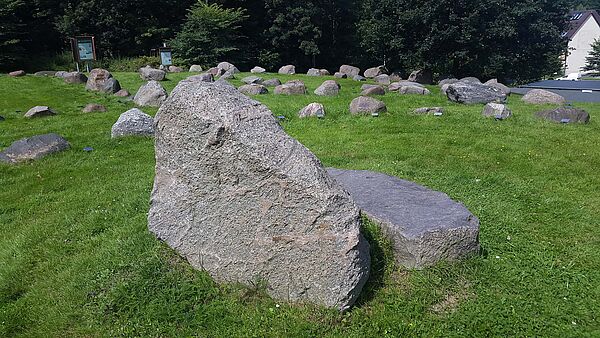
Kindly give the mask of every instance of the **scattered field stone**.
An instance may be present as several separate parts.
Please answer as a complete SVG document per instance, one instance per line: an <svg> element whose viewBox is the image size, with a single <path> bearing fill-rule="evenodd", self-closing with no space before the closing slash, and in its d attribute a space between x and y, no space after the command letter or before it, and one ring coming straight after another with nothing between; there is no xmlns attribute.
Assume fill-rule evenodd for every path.
<svg viewBox="0 0 600 338"><path fill-rule="evenodd" d="M236 89L236 87L232 85L232 84L227 81L222 79L217 79L219 80L215 81L214 82L215 85L224 86L231 88Z"/></svg>
<svg viewBox="0 0 600 338"><path fill-rule="evenodd" d="M62 77L63 78L65 83L72 84L82 84L87 83L88 79L88 78L84 73L80 72L69 72L63 74Z"/></svg>
<svg viewBox="0 0 600 338"><path fill-rule="evenodd" d="M92 70L89 74L88 80L86 84L86 90L96 91L104 93L108 93L113 94L119 91L121 87L118 81L113 78L112 74L108 71L104 69L97 68Z"/></svg>
<svg viewBox="0 0 600 338"><path fill-rule="evenodd" d="M29 118L34 118L48 116L56 115L56 113L52 109L47 106L35 106L27 111L24 116L24 117Z"/></svg>
<svg viewBox="0 0 600 338"><path fill-rule="evenodd" d="M178 73L183 72L183 69L180 67L171 65L171 66L168 67L168 71L172 73Z"/></svg>
<svg viewBox="0 0 600 338"><path fill-rule="evenodd" d="M390 85L391 83L391 81L389 75L386 74L382 74L375 77L374 76L374 81L380 84L386 85Z"/></svg>
<svg viewBox="0 0 600 338"><path fill-rule="evenodd" d="M287 74L291 75L295 74L295 66L291 65L287 65L281 67L278 72L280 74Z"/></svg>
<svg viewBox="0 0 600 338"><path fill-rule="evenodd" d="M334 75L335 78L347 78L348 76L347 74L339 72L335 72Z"/></svg>
<svg viewBox="0 0 600 338"><path fill-rule="evenodd" d="M192 65L191 67L190 65L189 72L202 72L203 70L201 66L199 65Z"/></svg>
<svg viewBox="0 0 600 338"><path fill-rule="evenodd" d="M329 168L328 172L347 190L363 212L371 219L380 224L384 233L392 240L395 259L399 264L408 268L421 269L445 260L452 261L479 253L479 220L461 203L453 201L446 194L428 189L415 183L376 172L356 170L342 170Z"/></svg>
<svg viewBox="0 0 600 338"><path fill-rule="evenodd" d="M280 80L276 78L272 79L270 79L263 81L262 85L269 87L273 87L278 86L282 84Z"/></svg>
<svg viewBox="0 0 600 338"><path fill-rule="evenodd" d="M375 115L387 111L387 108L384 102L378 100L367 96L361 96L356 98L351 102L350 107L350 112L355 115L362 114L368 114Z"/></svg>
<svg viewBox="0 0 600 338"><path fill-rule="evenodd" d="M223 70L223 74L226 72L230 72L234 74L239 73L240 73L239 69L234 65L228 62L220 62L217 66L218 69L222 69Z"/></svg>
<svg viewBox="0 0 600 338"><path fill-rule="evenodd" d="M369 78L374 78L380 75L385 74L385 67L383 66L380 66L376 67L368 68L368 69L364 71L364 77Z"/></svg>
<svg viewBox="0 0 600 338"><path fill-rule="evenodd" d="M321 76L326 76L331 75L329 71L326 69L319 69L319 72Z"/></svg>
<svg viewBox="0 0 600 338"><path fill-rule="evenodd" d="M252 83L253 84L249 84L241 86L238 90L242 93L246 95L257 95L268 94L268 90L264 85Z"/></svg>
<svg viewBox="0 0 600 338"><path fill-rule="evenodd" d="M310 76L321 76L321 73L319 69L311 68L307 71L307 75Z"/></svg>
<svg viewBox="0 0 600 338"><path fill-rule="evenodd" d="M446 94L449 100L458 103L470 104L496 102L505 102L507 96L499 89L481 84L481 83L459 81L453 84L449 84L446 90Z"/></svg>
<svg viewBox="0 0 600 338"><path fill-rule="evenodd" d="M205 82L212 82L214 81L214 77L213 74L209 73L200 73L202 74L194 75L190 76L183 80L183 81L194 82L198 81Z"/></svg>
<svg viewBox="0 0 600 338"><path fill-rule="evenodd" d="M241 81L247 84L261 84L264 80L263 78L256 76L250 76L243 78Z"/></svg>
<svg viewBox="0 0 600 338"><path fill-rule="evenodd" d="M55 71L39 71L35 73L34 72L34 76L43 77L53 77L55 76L57 72Z"/></svg>
<svg viewBox="0 0 600 338"><path fill-rule="evenodd" d="M355 78L354 77L359 75L360 73L360 68L354 66L348 65L342 65L339 70L339 73L346 74L348 78L349 77Z"/></svg>
<svg viewBox="0 0 600 338"><path fill-rule="evenodd" d="M511 92L510 88L503 84L498 82L497 79L491 79L484 83L485 85L497 88L501 90L504 94L509 95L511 94Z"/></svg>
<svg viewBox="0 0 600 338"><path fill-rule="evenodd" d="M316 303L346 311L355 301L368 277L370 261L369 245L361 234L358 210L348 195L326 172L317 158L300 143L287 135L267 107L230 88L207 83L179 83L157 114L155 147L156 151L156 172L148 220L149 230L184 257L194 268L206 270L217 282L238 282L248 284L258 280L265 281L267 292L276 299Z"/></svg>
<svg viewBox="0 0 600 338"><path fill-rule="evenodd" d="M11 77L21 77L26 75L26 72L23 70L16 70L18 71L13 71L7 74Z"/></svg>
<svg viewBox="0 0 600 338"><path fill-rule="evenodd" d="M402 80L402 77L397 73L391 73L393 74L389 75L390 79L390 82L398 82Z"/></svg>
<svg viewBox="0 0 600 338"><path fill-rule="evenodd" d="M27 161L40 159L50 154L59 152L70 148L69 142L59 135L52 133L33 136L29 138L24 138L14 142L7 148L0 152L0 162L11 164L16 164Z"/></svg>
<svg viewBox="0 0 600 338"><path fill-rule="evenodd" d="M226 71L224 69L216 67L213 67L209 69L208 68L207 73L214 75L212 76L214 77L219 77L223 75Z"/></svg>
<svg viewBox="0 0 600 338"><path fill-rule="evenodd" d="M433 80L432 81L433 76L431 71L419 69L412 72L409 77L407 81L416 82L422 84L432 84Z"/></svg>
<svg viewBox="0 0 600 338"><path fill-rule="evenodd" d="M122 97L126 97L130 96L129 90L128 92L126 89L122 89L120 90L114 94L115 96Z"/></svg>
<svg viewBox="0 0 600 338"><path fill-rule="evenodd" d="M504 104L489 102L491 103L487 103L483 110L482 115L488 117L493 117L499 120L503 120L508 118L512 116L512 111Z"/></svg>
<svg viewBox="0 0 600 338"><path fill-rule="evenodd" d="M443 107L421 107L423 108L418 108L413 111L413 113L418 115L435 114L439 115L442 114L443 116L444 112L444 111Z"/></svg>
<svg viewBox="0 0 600 338"><path fill-rule="evenodd" d="M399 95L400 94L412 94L423 95L427 95L431 94L429 90L426 88L420 86L410 85L402 85L398 90Z"/></svg>
<svg viewBox="0 0 600 338"><path fill-rule="evenodd" d="M379 87L381 85L371 84L364 84L362 85L361 86L361 91L363 91L367 89L375 87Z"/></svg>
<svg viewBox="0 0 600 338"><path fill-rule="evenodd" d="M139 69L140 76L143 80L148 81L161 81L165 80L166 76L166 72L164 70L158 69L153 68L149 66L144 67Z"/></svg>
<svg viewBox="0 0 600 338"><path fill-rule="evenodd" d="M370 85L362 90L361 95L365 96L372 95L385 95L385 90L382 86L376 85Z"/></svg>
<svg viewBox="0 0 600 338"><path fill-rule="evenodd" d="M465 77L458 80L461 82L468 82L477 84L481 84L482 83L478 78L474 77Z"/></svg>
<svg viewBox="0 0 600 338"><path fill-rule="evenodd" d="M63 76L65 76L70 72L64 71L57 71L54 76L56 77L63 78L65 77Z"/></svg>
<svg viewBox="0 0 600 338"><path fill-rule="evenodd" d="M311 117L315 116L321 118L325 116L325 110L323 105L319 103L312 103L301 109L298 113L299 118Z"/></svg>
<svg viewBox="0 0 600 338"><path fill-rule="evenodd" d="M452 84L450 83L445 83L447 84L443 84L440 88L440 90L443 95L447 95L447 93L448 87Z"/></svg>
<svg viewBox="0 0 600 338"><path fill-rule="evenodd" d="M405 86L414 86L418 87L425 88L422 84L414 82L408 81L403 81L405 80L402 81L394 82L389 85L388 88L389 91L397 91L401 88Z"/></svg>
<svg viewBox="0 0 600 338"><path fill-rule="evenodd" d="M359 75L355 75L353 78L354 81L365 81L368 80L364 77Z"/></svg>
<svg viewBox="0 0 600 338"><path fill-rule="evenodd" d="M300 80L293 80L289 81L284 84L278 86L274 88L274 93L278 95L301 95L306 94L306 88L304 83Z"/></svg>
<svg viewBox="0 0 600 338"><path fill-rule="evenodd" d="M154 120L151 116L136 108L133 108L121 114L116 122L111 129L111 137L115 138L127 136L150 136L154 135Z"/></svg>
<svg viewBox="0 0 600 338"><path fill-rule="evenodd" d="M314 92L315 94L321 96L334 96L338 95L341 87L335 80L325 80Z"/></svg>
<svg viewBox="0 0 600 338"><path fill-rule="evenodd" d="M250 72L252 73L261 74L266 72L266 69L258 66L254 66L256 67L252 68Z"/></svg>
<svg viewBox="0 0 600 338"><path fill-rule="evenodd" d="M589 113L582 109L569 107L560 107L555 109L542 111L536 113L536 116L541 118L555 122L562 123L581 123L588 124L590 119Z"/></svg>
<svg viewBox="0 0 600 338"><path fill-rule="evenodd" d="M455 78L448 78L439 81L438 84L440 87L440 89L443 85L448 84L452 84L458 82L459 82L459 80Z"/></svg>
<svg viewBox="0 0 600 338"><path fill-rule="evenodd" d="M160 107L166 100L168 96L167 92L158 81L150 81L142 86L135 95L133 100L136 105L141 106L147 106Z"/></svg>
<svg viewBox="0 0 600 338"><path fill-rule="evenodd" d="M106 107L100 104L90 103L91 104L87 104L82 111L85 113L98 112L105 112L107 111Z"/></svg>
<svg viewBox="0 0 600 338"><path fill-rule="evenodd" d="M522 101L532 104L554 104L561 105L566 102L565 98L560 95L546 90L540 89L533 89L528 92L522 97Z"/></svg>
<svg viewBox="0 0 600 338"><path fill-rule="evenodd" d="M229 79L235 79L235 72L231 70L226 71L220 78L220 79L226 80Z"/></svg>

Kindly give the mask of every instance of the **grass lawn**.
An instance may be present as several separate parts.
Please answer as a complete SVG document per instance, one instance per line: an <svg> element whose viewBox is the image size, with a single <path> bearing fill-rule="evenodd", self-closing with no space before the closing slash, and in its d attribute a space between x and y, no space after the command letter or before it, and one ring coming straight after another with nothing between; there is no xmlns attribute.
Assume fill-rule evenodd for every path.
<svg viewBox="0 0 600 338"><path fill-rule="evenodd" d="M388 243L382 239L376 226L366 221L365 228L373 250L372 275L358 303L346 314L310 305L294 305L269 299L261 286L218 285L204 272L196 271L148 232L146 220L154 170L153 140L149 138L110 139L111 125L133 104L121 98L86 92L83 85L65 85L61 79L27 76L23 78L0 77L0 114L7 120L0 122L0 150L21 138L55 131L72 144L70 150L19 166L0 165L0 336L38 337L191 336L204 337L463 337L506 336L529 337L600 337L600 104L575 104L591 113L590 125L564 125L538 120L532 114L542 108L521 103L519 95L508 99L514 116L501 122L481 117L482 105L459 105L448 102L434 85L430 96L385 94L388 111L378 118L350 116L348 103L360 92L361 83L341 79L342 91L338 97L318 97L311 93L324 79L299 75L278 77L283 81L297 77L305 81L311 95L290 97L269 94L256 98L270 107L274 114L287 116L282 124L286 131L314 152L326 166L384 172L442 191L465 204L481 220L482 255L454 264L443 264L418 272L394 266ZM297 119L296 112L310 102L323 102L327 111L326 119ZM47 105L59 112L57 116L28 120L22 115L34 105ZM123 87L134 93L143 83L136 73L115 73ZM445 106L447 111L443 117L411 115L412 109L424 106ZM86 103L100 103L108 107L107 113L81 113ZM169 92L187 73L169 75L170 81L162 82ZM94 152L83 152L83 147L94 147ZM142 109L153 116L157 109Z"/></svg>

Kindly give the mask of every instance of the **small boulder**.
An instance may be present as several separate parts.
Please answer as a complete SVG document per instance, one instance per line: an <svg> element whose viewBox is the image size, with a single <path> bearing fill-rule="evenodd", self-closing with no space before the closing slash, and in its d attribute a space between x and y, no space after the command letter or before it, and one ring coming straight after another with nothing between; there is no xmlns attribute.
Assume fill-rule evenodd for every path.
<svg viewBox="0 0 600 338"><path fill-rule="evenodd" d="M247 84L240 87L239 88L238 90L242 93L246 95L257 95L268 94L268 90L264 85L253 83L249 84Z"/></svg>
<svg viewBox="0 0 600 338"><path fill-rule="evenodd" d="M252 68L250 72L253 73L257 74L261 74L266 72L266 69L258 66L254 66L256 67Z"/></svg>
<svg viewBox="0 0 600 338"><path fill-rule="evenodd" d="M231 79L235 79L235 72L231 70L228 70L219 78L225 80Z"/></svg>
<svg viewBox="0 0 600 338"><path fill-rule="evenodd" d="M532 104L552 104L561 105L566 102L565 98L560 95L546 90L540 89L533 89L528 92L522 97L522 101Z"/></svg>
<svg viewBox="0 0 600 338"><path fill-rule="evenodd" d="M443 85L448 84L452 84L458 82L459 80L455 78L448 78L446 79L441 80L438 82L438 86L441 88Z"/></svg>
<svg viewBox="0 0 600 338"><path fill-rule="evenodd" d="M348 77L348 75L344 73L339 72L335 72L334 75L335 78L344 78L344 79Z"/></svg>
<svg viewBox="0 0 600 338"><path fill-rule="evenodd" d="M368 80L364 77L359 75L355 75L354 77L353 75L353 80L355 81L359 81L359 82Z"/></svg>
<svg viewBox="0 0 600 338"><path fill-rule="evenodd" d="M400 94L410 94L423 95L427 95L431 94L429 90L426 88L418 86L412 85L404 85L399 88L397 92Z"/></svg>
<svg viewBox="0 0 600 338"><path fill-rule="evenodd" d="M279 74L286 74L291 75L295 74L295 66L291 65L285 65L287 66L282 66L278 71Z"/></svg>
<svg viewBox="0 0 600 338"><path fill-rule="evenodd" d="M72 84L80 84L87 83L88 79L88 78L84 73L78 72L70 72L63 74L62 78L63 78L65 83Z"/></svg>
<svg viewBox="0 0 600 338"><path fill-rule="evenodd" d="M437 115L441 115L444 113L444 109L441 107L422 107L414 110L413 113L419 115L426 115L430 114Z"/></svg>
<svg viewBox="0 0 600 338"><path fill-rule="evenodd" d="M321 73L319 69L311 68L307 71L307 75L310 76L321 76Z"/></svg>
<svg viewBox="0 0 600 338"><path fill-rule="evenodd" d="M21 77L26 75L26 72L23 70L16 70L18 71L13 71L7 74L11 77Z"/></svg>
<svg viewBox="0 0 600 338"><path fill-rule="evenodd" d="M458 103L471 104L495 102L502 103L506 101L506 95L499 89L478 83L461 81L448 85L446 92L446 94L449 100Z"/></svg>
<svg viewBox="0 0 600 338"><path fill-rule="evenodd" d="M264 80L263 78L256 76L250 76L243 78L241 81L247 84L261 84Z"/></svg>
<svg viewBox="0 0 600 338"><path fill-rule="evenodd" d="M90 103L85 106L82 111L85 113L98 112L105 112L107 111L106 107L100 104Z"/></svg>
<svg viewBox="0 0 600 338"><path fill-rule="evenodd" d="M64 71L57 71L54 76L59 78L63 78L70 72Z"/></svg>
<svg viewBox="0 0 600 338"><path fill-rule="evenodd" d="M501 90L504 94L509 95L511 94L511 92L510 88L503 84L498 82L497 79L491 79L484 83L484 84L488 86L497 88Z"/></svg>
<svg viewBox="0 0 600 338"><path fill-rule="evenodd" d="M122 89L120 90L114 94L115 96L120 97L126 97L130 96L129 90L128 92L126 89Z"/></svg>
<svg viewBox="0 0 600 338"><path fill-rule="evenodd" d="M461 82L467 82L471 83L480 84L482 83L478 78L474 77L465 77L458 80Z"/></svg>
<svg viewBox="0 0 600 338"><path fill-rule="evenodd" d="M483 110L482 115L486 117L493 117L497 119L498 120L503 120L508 118L512 116L512 113L510 109L504 104L489 102L491 103L487 103Z"/></svg>
<svg viewBox="0 0 600 338"><path fill-rule="evenodd" d="M333 96L338 95L341 87L336 81L332 80L325 80L314 92L315 94L321 96Z"/></svg>
<svg viewBox="0 0 600 338"><path fill-rule="evenodd" d="M349 77L353 77L352 78L360 74L360 69L357 67L356 67L349 65L342 65L339 70L339 72L345 74Z"/></svg>
<svg viewBox="0 0 600 338"><path fill-rule="evenodd" d="M96 91L104 93L108 93L113 94L117 92L121 89L119 82L115 79L113 77L111 73L104 69L97 68L92 70L89 74L88 80L86 84L86 90Z"/></svg>
<svg viewBox="0 0 600 338"><path fill-rule="evenodd" d="M375 82L385 85L390 85L391 83L390 77L386 74L382 74L373 78Z"/></svg>
<svg viewBox="0 0 600 338"><path fill-rule="evenodd" d="M34 76L43 77L53 77L55 76L57 72L55 71L39 71L35 73L34 72Z"/></svg>
<svg viewBox="0 0 600 338"><path fill-rule="evenodd" d="M370 97L365 96L361 96L356 98L351 102L349 110L352 114L356 115L361 114L365 114L378 115L379 113L387 111L387 108L384 102L375 99Z"/></svg>
<svg viewBox="0 0 600 338"><path fill-rule="evenodd" d="M362 96L377 95L385 95L385 90L382 86L376 85L370 85L362 90L361 94Z"/></svg>
<svg viewBox="0 0 600 338"><path fill-rule="evenodd" d="M282 84L280 80L276 78L271 79L265 80L264 80L262 84L265 86L270 87L274 87L278 86Z"/></svg>
<svg viewBox="0 0 600 338"><path fill-rule="evenodd" d="M321 76L326 76L330 75L330 72L326 69L319 69L319 72Z"/></svg>
<svg viewBox="0 0 600 338"><path fill-rule="evenodd" d="M325 110L323 105L319 103L312 103L303 108L298 112L298 116L301 118L310 117L315 116L321 118L325 116Z"/></svg>
<svg viewBox="0 0 600 338"><path fill-rule="evenodd" d="M7 148L0 152L0 162L11 164L15 164L27 161L40 159L50 154L59 152L70 148L70 144L62 137L53 133L48 134L38 135L28 138L24 138L14 142Z"/></svg>
<svg viewBox="0 0 600 338"><path fill-rule="evenodd" d="M380 75L385 74L385 67L383 66L377 66L379 67L368 68L368 69L364 71L364 77L369 78L374 78Z"/></svg>
<svg viewBox="0 0 600 338"><path fill-rule="evenodd" d="M166 72L163 70L153 68L149 66L144 67L139 69L140 77L145 81L161 81L165 80L166 76Z"/></svg>
<svg viewBox="0 0 600 338"><path fill-rule="evenodd" d="M389 74L390 82L398 82L402 80L402 77L397 73L392 73L390 76Z"/></svg>
<svg viewBox="0 0 600 338"><path fill-rule="evenodd" d="M547 110L536 113L536 116L544 119L559 123L582 123L586 124L589 123L590 117L588 113L584 110L578 108L566 107L561 107L551 110Z"/></svg>
<svg viewBox="0 0 600 338"><path fill-rule="evenodd" d="M418 83L409 81L403 81L394 82L389 85L388 90L391 91L397 91L404 86L414 86L418 87L425 88L423 85Z"/></svg>
<svg viewBox="0 0 600 338"><path fill-rule="evenodd" d="M207 73L214 75L212 76L214 77L219 77L223 75L226 71L224 69L216 67L213 67L209 69L208 68Z"/></svg>
<svg viewBox="0 0 600 338"><path fill-rule="evenodd" d="M135 95L133 100L136 105L141 106L147 106L160 107L166 100L168 96L167 92L158 81L150 81L142 86Z"/></svg>
<svg viewBox="0 0 600 338"><path fill-rule="evenodd" d="M202 72L203 70L201 66L199 65L192 65L191 67L190 65L189 72Z"/></svg>
<svg viewBox="0 0 600 338"><path fill-rule="evenodd" d="M177 67L177 66L172 65L168 67L168 71L172 73L178 73L183 72L183 69L181 67Z"/></svg>
<svg viewBox="0 0 600 338"><path fill-rule="evenodd" d="M56 113L51 109L47 106L35 106L27 111L24 116L24 117L29 118L34 118L48 116L56 115Z"/></svg>
<svg viewBox="0 0 600 338"><path fill-rule="evenodd" d="M198 81L205 82L213 82L214 80L214 78L212 74L210 73L201 73L201 74L190 76L183 80L184 81L194 82Z"/></svg>
<svg viewBox="0 0 600 338"><path fill-rule="evenodd" d="M290 81L289 81L284 84L278 86L274 88L274 93L278 95L302 95L306 94L306 89L305 85L302 81L298 80L292 80Z"/></svg>
<svg viewBox="0 0 600 338"><path fill-rule="evenodd" d="M222 69L224 75L224 73L229 71L235 74L240 72L236 66L228 62L220 62L217 66L218 69Z"/></svg>
<svg viewBox="0 0 600 338"><path fill-rule="evenodd" d="M133 108L121 114L116 122L111 129L111 137L115 138L127 136L154 136L154 120L151 116L136 108Z"/></svg>
<svg viewBox="0 0 600 338"><path fill-rule="evenodd" d="M419 69L412 72L409 77L408 80L412 82L416 82L422 84L431 84L433 76L432 77L432 72L428 70Z"/></svg>

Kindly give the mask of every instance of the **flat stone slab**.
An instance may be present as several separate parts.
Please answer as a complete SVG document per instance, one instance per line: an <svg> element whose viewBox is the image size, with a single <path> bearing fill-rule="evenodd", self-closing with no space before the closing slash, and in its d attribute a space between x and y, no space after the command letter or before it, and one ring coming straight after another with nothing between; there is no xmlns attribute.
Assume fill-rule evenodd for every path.
<svg viewBox="0 0 600 338"><path fill-rule="evenodd" d="M418 269L433 265L442 260L454 260L479 252L479 220L463 204L453 201L446 194L429 189L412 182L376 172L355 170L344 170L328 168L328 173L338 181L350 194L361 210L371 219L379 223L389 238L393 240L396 261L405 267Z"/></svg>
<svg viewBox="0 0 600 338"><path fill-rule="evenodd" d="M24 138L14 142L6 149L0 152L0 162L15 164L31 160L36 160L44 157L50 154L62 151L70 148L70 144L65 139L58 135L53 133L48 134L38 135L28 138Z"/></svg>

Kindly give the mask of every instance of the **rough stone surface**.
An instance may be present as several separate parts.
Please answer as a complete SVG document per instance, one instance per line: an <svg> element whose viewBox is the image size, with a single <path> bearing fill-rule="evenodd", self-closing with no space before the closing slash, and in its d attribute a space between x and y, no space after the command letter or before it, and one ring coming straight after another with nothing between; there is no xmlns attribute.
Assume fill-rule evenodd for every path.
<svg viewBox="0 0 600 338"><path fill-rule="evenodd" d="M431 71L425 70L423 70L419 69L421 70L416 70L411 73L408 79L408 80L412 82L416 82L422 84L431 84L432 82L432 75Z"/></svg>
<svg viewBox="0 0 600 338"><path fill-rule="evenodd" d="M189 72L202 72L203 70L201 66L199 65L192 65L191 67L190 65Z"/></svg>
<svg viewBox="0 0 600 338"><path fill-rule="evenodd" d="M85 113L98 112L105 112L107 111L106 107L100 104L90 103L85 106L82 111Z"/></svg>
<svg viewBox="0 0 600 338"><path fill-rule="evenodd" d="M554 104L561 105L566 102L565 98L560 95L546 90L540 89L533 89L528 92L522 97L522 101L532 104Z"/></svg>
<svg viewBox="0 0 600 338"><path fill-rule="evenodd" d="M385 90L382 86L376 85L372 85L367 87L362 90L361 95L365 96L372 95L385 95Z"/></svg>
<svg viewBox="0 0 600 338"><path fill-rule="evenodd" d="M321 76L321 73L319 69L311 68L307 71L307 75L310 76Z"/></svg>
<svg viewBox="0 0 600 338"><path fill-rule="evenodd" d="M355 75L353 78L354 81L365 81L368 80L364 77L360 75Z"/></svg>
<svg viewBox="0 0 600 338"><path fill-rule="evenodd" d="M222 69L224 72L222 73L224 73L229 71L234 73L234 74L240 72L235 65L232 64L228 62L220 62L217 66L218 69Z"/></svg>
<svg viewBox="0 0 600 338"><path fill-rule="evenodd" d="M478 83L461 81L451 84L449 84L446 91L446 94L449 100L454 102L468 104L496 102L501 103L506 101L506 95L499 89Z"/></svg>
<svg viewBox="0 0 600 338"><path fill-rule="evenodd" d="M65 139L58 135L53 133L48 134L38 135L28 138L24 138L14 142L7 148L0 152L0 162L15 164L31 160L36 160L44 157L50 154L59 152L67 149L71 146Z"/></svg>
<svg viewBox="0 0 600 338"><path fill-rule="evenodd" d="M317 116L315 117L324 117L325 115L325 110L323 105L319 103L312 103L303 108L298 112L298 116L301 118Z"/></svg>
<svg viewBox="0 0 600 338"><path fill-rule="evenodd" d="M242 93L246 95L259 95L266 94L268 93L268 89L263 85L259 84L247 84L247 85L240 86L238 90Z"/></svg>
<svg viewBox="0 0 600 338"><path fill-rule="evenodd" d="M127 136L150 136L154 135L154 119L137 108L133 108L121 114L116 123L112 126L111 133L111 137L115 138Z"/></svg>
<svg viewBox="0 0 600 338"><path fill-rule="evenodd" d="M443 107L422 107L414 110L413 113L419 115L436 114L442 114L445 112L444 111Z"/></svg>
<svg viewBox="0 0 600 338"><path fill-rule="evenodd" d="M214 80L214 76L210 73L203 73L201 74L190 76L183 80L183 81L194 82L200 81L203 82L213 82Z"/></svg>
<svg viewBox="0 0 600 338"><path fill-rule="evenodd" d="M364 71L364 77L369 78L374 78L380 75L385 74L385 67L383 66L377 66L379 67L368 68L368 69Z"/></svg>
<svg viewBox="0 0 600 338"><path fill-rule="evenodd" d="M423 85L415 82L407 81L397 81L399 82L394 82L389 85L388 88L389 91L397 91L404 86L414 86L418 87L425 88Z"/></svg>
<svg viewBox="0 0 600 338"><path fill-rule="evenodd" d="M431 266L442 260L454 261L479 252L479 220L462 204L454 201L443 193L434 191L411 182L383 174L367 171L328 169L329 173L348 191L361 209L369 218L379 223L387 236L393 241L396 262L406 267L418 269Z"/></svg>
<svg viewBox="0 0 600 338"><path fill-rule="evenodd" d="M444 79L439 81L438 85L441 87L446 84L452 84L458 82L459 80L455 78L447 78L449 79Z"/></svg>
<svg viewBox="0 0 600 338"><path fill-rule="evenodd" d="M329 71L326 69L319 69L319 72L321 76L326 76L331 75Z"/></svg>
<svg viewBox="0 0 600 338"><path fill-rule="evenodd" d="M53 77L55 76L57 72L55 71L39 71L35 73L34 72L34 76L45 77Z"/></svg>
<svg viewBox="0 0 600 338"><path fill-rule="evenodd" d="M317 158L301 144L286 134L268 108L230 88L206 83L184 83L177 86L168 101L159 110L156 120L156 172L149 216L149 230L189 261L196 268L206 270L216 281L251 283L260 280L266 283L268 294L277 299L312 302L344 310L353 304L368 276L370 256L368 244L360 232L359 212L347 193L325 172Z"/></svg>
<svg viewBox="0 0 600 338"><path fill-rule="evenodd" d="M284 84L277 86L274 90L274 94L281 95L301 95L306 94L306 89L305 85L302 81L298 80L292 80L290 81L289 81Z"/></svg>
<svg viewBox="0 0 600 338"><path fill-rule="evenodd" d="M35 106L27 111L24 116L24 117L29 118L34 118L48 116L56 115L56 113L51 109L47 106Z"/></svg>
<svg viewBox="0 0 600 338"><path fill-rule="evenodd" d="M385 85L390 85L391 83L391 81L389 75L385 74L381 74L373 78L375 82Z"/></svg>
<svg viewBox="0 0 600 338"><path fill-rule="evenodd" d="M63 73L62 77L65 83L72 84L82 84L87 83L88 79L88 78L84 73L78 72L69 72L64 74Z"/></svg>
<svg viewBox="0 0 600 338"><path fill-rule="evenodd" d="M274 87L278 86L282 84L280 80L276 78L272 79L270 79L263 81L262 85L269 87Z"/></svg>
<svg viewBox="0 0 600 338"><path fill-rule="evenodd" d="M261 84L264 80L263 78L256 76L249 76L242 79L240 80L243 82L247 84Z"/></svg>
<svg viewBox="0 0 600 338"><path fill-rule="evenodd" d="M54 76L56 77L63 78L65 77L63 76L65 76L70 72L64 71L57 71Z"/></svg>
<svg viewBox="0 0 600 338"><path fill-rule="evenodd" d="M281 67L278 72L280 74L288 74L290 75L295 74L295 66L291 65L287 65L282 67Z"/></svg>
<svg viewBox="0 0 600 338"><path fill-rule="evenodd" d="M315 94L321 96L334 96L338 95L341 87L336 81L332 80L325 80L314 92Z"/></svg>
<svg viewBox="0 0 600 338"><path fill-rule="evenodd" d="M445 83L447 84L443 84L440 88L441 93L446 96L447 96L447 92L448 88L451 84L449 83Z"/></svg>
<svg viewBox="0 0 600 338"><path fill-rule="evenodd" d="M339 73L342 73L347 75L347 77L351 77L353 78L358 75L360 74L360 68L349 65L342 65L339 70Z"/></svg>
<svg viewBox="0 0 600 338"><path fill-rule="evenodd" d="M588 113L584 110L578 108L564 107L560 107L552 110L547 110L536 113L536 116L541 118L555 122L562 123L589 123L590 117Z"/></svg>
<svg viewBox="0 0 600 338"><path fill-rule="evenodd" d="M209 69L208 68L207 73L214 75L212 76L214 77L219 77L223 75L226 71L224 69L216 67L213 67Z"/></svg>
<svg viewBox="0 0 600 338"><path fill-rule="evenodd" d="M119 91L121 87L118 81L112 77L111 73L104 69L97 68L92 70L89 74L88 80L86 84L86 90L96 91L104 93L108 93L113 94Z"/></svg>
<svg viewBox="0 0 600 338"><path fill-rule="evenodd" d="M168 95L167 91L162 87L159 82L155 81L149 81L139 89L133 99L134 103L140 106L147 106L160 107L165 100L167 99Z"/></svg>
<svg viewBox="0 0 600 338"><path fill-rule="evenodd" d="M423 87L411 85L402 85L398 90L399 95L400 94L410 94L425 95L429 95L430 93L431 92L427 89Z"/></svg>
<svg viewBox="0 0 600 338"><path fill-rule="evenodd" d="M139 69L140 76L143 80L148 81L154 80L155 81L162 81L164 80L166 76L166 72L163 70L153 68L149 66L144 67Z"/></svg>
<svg viewBox="0 0 600 338"><path fill-rule="evenodd" d="M348 76L347 74L339 72L335 72L334 75L335 78L347 78Z"/></svg>
<svg viewBox="0 0 600 338"><path fill-rule="evenodd" d="M129 90L128 92L126 89L122 89L120 90L114 94L115 96L122 97L126 97L130 96Z"/></svg>
<svg viewBox="0 0 600 338"><path fill-rule="evenodd" d="M504 94L509 95L511 94L511 92L510 88L503 84L498 82L497 79L491 79L484 83L485 85L497 88L501 90Z"/></svg>
<svg viewBox="0 0 600 338"><path fill-rule="evenodd" d="M22 70L16 70L18 71L13 71L7 74L11 77L21 77L26 75L26 72Z"/></svg>
<svg viewBox="0 0 600 338"><path fill-rule="evenodd" d="M483 83L478 79L479 78L474 77L465 77L458 80L461 82L467 82L479 84Z"/></svg>
<svg viewBox="0 0 600 338"><path fill-rule="evenodd" d="M402 77L397 73L391 73L393 74L389 75L390 79L390 82L398 82L402 80Z"/></svg>
<svg viewBox="0 0 600 338"><path fill-rule="evenodd" d="M224 80L231 79L235 79L235 71L229 70L227 71L219 78Z"/></svg>
<svg viewBox="0 0 600 338"><path fill-rule="evenodd" d="M168 71L172 73L178 73L183 72L183 69L180 67L171 65L171 66L168 67Z"/></svg>
<svg viewBox="0 0 600 338"><path fill-rule="evenodd" d="M492 103L487 103L482 112L482 115L488 117L493 117L500 120L506 119L512 116L512 112L511 111L505 104L496 103L490 102Z"/></svg>
<svg viewBox="0 0 600 338"><path fill-rule="evenodd" d="M252 68L250 72L252 73L261 74L266 72L266 69L258 66L254 66L256 67Z"/></svg>
<svg viewBox="0 0 600 338"><path fill-rule="evenodd" d="M370 97L365 96L361 96L354 99L351 103L349 109L351 113L355 115L364 114L378 114L387 111L387 108L384 102L378 100Z"/></svg>

